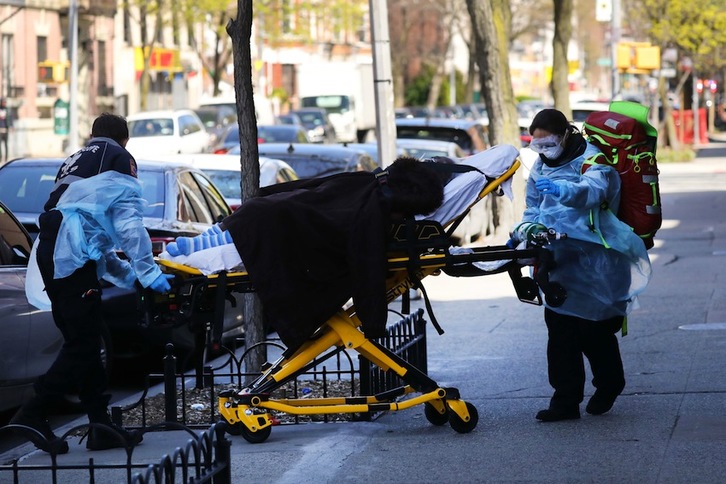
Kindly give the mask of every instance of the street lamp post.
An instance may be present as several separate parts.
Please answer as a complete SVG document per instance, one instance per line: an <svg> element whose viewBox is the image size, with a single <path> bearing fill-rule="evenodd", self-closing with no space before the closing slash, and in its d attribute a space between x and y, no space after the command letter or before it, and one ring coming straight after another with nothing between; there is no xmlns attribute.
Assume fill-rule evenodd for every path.
<svg viewBox="0 0 726 484"><path fill-rule="evenodd" d="M69 76L69 136L68 149L69 153L73 153L78 150L78 104L77 100L78 70L78 11L77 0L70 0L69 13L69 30L68 34L69 44L70 71Z"/></svg>
<svg viewBox="0 0 726 484"><path fill-rule="evenodd" d="M370 0L371 31L372 37L375 99L376 105L376 135L380 162L382 167L386 167L392 163L396 157L396 137L395 118L393 110L393 87L387 5L386 0Z"/></svg>

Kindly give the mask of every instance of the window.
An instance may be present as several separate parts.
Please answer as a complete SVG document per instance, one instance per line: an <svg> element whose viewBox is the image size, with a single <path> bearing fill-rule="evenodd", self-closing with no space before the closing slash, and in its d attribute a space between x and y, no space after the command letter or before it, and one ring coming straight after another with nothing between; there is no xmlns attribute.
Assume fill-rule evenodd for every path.
<svg viewBox="0 0 726 484"><path fill-rule="evenodd" d="M198 174L193 174L193 176L201 188L201 192L207 203L210 211L214 218L214 222L220 221L229 214L226 203L222 196L207 178ZM242 176L239 172L238 176Z"/></svg>
<svg viewBox="0 0 726 484"><path fill-rule="evenodd" d="M179 119L179 123L180 135L184 136L198 132L204 129L200 124L191 116L187 115L182 115Z"/></svg>
<svg viewBox="0 0 726 484"><path fill-rule="evenodd" d="M108 82L107 71L106 42L101 40L98 43L98 78L99 94L103 96L112 95L113 91L110 87Z"/></svg>
<svg viewBox="0 0 726 484"><path fill-rule="evenodd" d="M4 208L0 205L0 265L26 265L31 248L26 235L18 224ZM16 254L16 250L26 256L27 257L20 257Z"/></svg>
<svg viewBox="0 0 726 484"><path fill-rule="evenodd" d="M213 224L217 221L215 216L211 212L204 197L201 193L200 187L190 172L186 172L179 175L180 189L184 196L190 221L207 224Z"/></svg>
<svg viewBox="0 0 726 484"><path fill-rule="evenodd" d="M2 84L0 87L0 96L4 97L11 92L11 87L15 84L14 71L15 67L14 52L14 38L12 34L7 34L3 33L1 41L1 50L0 54L2 61Z"/></svg>
<svg viewBox="0 0 726 484"><path fill-rule="evenodd" d="M37 62L42 62L48 60L47 37L45 36L37 36Z"/></svg>

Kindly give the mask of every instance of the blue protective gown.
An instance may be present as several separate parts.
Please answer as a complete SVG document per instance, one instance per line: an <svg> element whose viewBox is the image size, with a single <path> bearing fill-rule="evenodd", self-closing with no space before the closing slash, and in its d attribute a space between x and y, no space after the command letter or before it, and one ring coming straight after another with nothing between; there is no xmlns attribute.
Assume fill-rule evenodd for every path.
<svg viewBox="0 0 726 484"><path fill-rule="evenodd" d="M56 279L68 276L90 260L96 261L98 276L120 287L131 288L137 278L143 287L148 287L162 272L153 259L150 238L142 222L144 202L140 183L136 178L112 170L84 179L77 180L70 184L58 201L56 208L63 213L63 221L58 232L54 258ZM130 261L121 260L116 254L116 249L121 249Z"/></svg>
<svg viewBox="0 0 726 484"><path fill-rule="evenodd" d="M522 222L536 222L567 235L566 239L553 241L551 245L556 264L550 275L550 280L562 284L567 291L567 299L561 307L548 307L555 312L595 321L626 315L636 306L637 295L645 289L651 277L651 267L644 243L628 226L617 218L620 193L620 178L615 169L607 165L593 164L582 174L583 162L598 153L598 149L588 143L584 154L561 166L549 167L538 158L533 167L526 187L526 207ZM534 185L543 176L552 180L560 189L560 196L541 194ZM607 208L602 208L603 202L607 203Z"/></svg>

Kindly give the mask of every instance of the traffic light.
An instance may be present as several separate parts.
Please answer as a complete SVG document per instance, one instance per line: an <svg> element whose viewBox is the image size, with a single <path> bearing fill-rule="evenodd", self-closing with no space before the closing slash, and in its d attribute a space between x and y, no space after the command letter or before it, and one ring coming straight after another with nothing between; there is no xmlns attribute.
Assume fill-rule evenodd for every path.
<svg viewBox="0 0 726 484"><path fill-rule="evenodd" d="M38 65L38 82L43 83L54 83L54 63L50 62L39 62Z"/></svg>

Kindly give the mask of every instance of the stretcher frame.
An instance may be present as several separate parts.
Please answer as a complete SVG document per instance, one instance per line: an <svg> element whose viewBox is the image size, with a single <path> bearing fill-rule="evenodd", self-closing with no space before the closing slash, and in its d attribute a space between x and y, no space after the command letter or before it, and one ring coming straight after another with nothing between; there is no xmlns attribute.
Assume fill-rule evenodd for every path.
<svg viewBox="0 0 726 484"><path fill-rule="evenodd" d="M458 388L440 386L426 374L377 342L364 336L354 305L343 308L317 329L310 339L293 352L284 352L280 358L264 370L259 377L242 389L222 391L218 396L218 411L229 425L229 433L242 436L250 443L262 443L268 438L275 420L269 412L273 410L293 415L313 415L399 411L423 404L427 420L434 425L449 424L457 433L470 433L478 424L478 413L474 405L461 399ZM477 198L463 213L447 224L425 221L417 222L407 227L401 226L392 233L393 250L388 253L389 276L386 281L386 299L389 304L426 277L443 271L452 275L483 275L508 271L520 300L542 305L537 284L534 280L522 276L518 259L540 259L546 250L539 246L518 250L497 246L472 248L472 253L454 255L449 252L451 234L455 226L475 203L497 190L503 182L513 176L521 164L517 158L510 168L497 179L489 179ZM341 350L354 350L383 370L395 373L404 382L403 386L374 395L346 397L276 399L271 397L273 391ZM192 297L193 293L225 287L225 291L216 291L217 308L224 311L224 292L253 292L254 288L246 272L224 272L205 276L198 269L157 258L163 270L182 277L180 295ZM501 269L491 272L471 271L471 262L509 260ZM221 315L216 313L213 339L221 337ZM410 241L413 233L416 241ZM443 226L451 227L445 232Z"/></svg>

